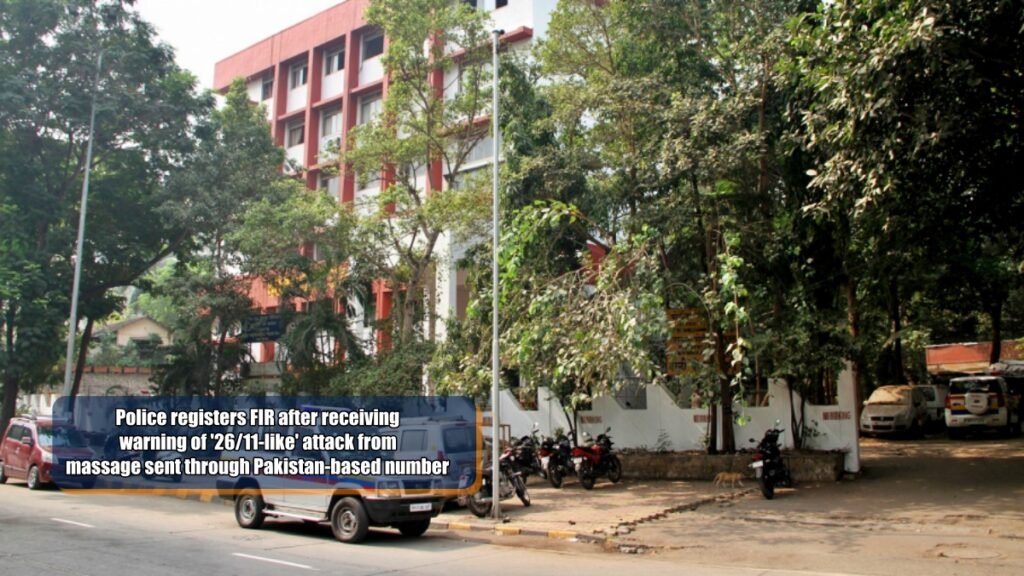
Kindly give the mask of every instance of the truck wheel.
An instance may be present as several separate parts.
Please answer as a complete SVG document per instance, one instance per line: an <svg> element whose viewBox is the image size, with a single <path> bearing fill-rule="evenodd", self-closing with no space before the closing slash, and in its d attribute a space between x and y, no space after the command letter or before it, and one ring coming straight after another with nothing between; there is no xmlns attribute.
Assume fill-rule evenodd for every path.
<svg viewBox="0 0 1024 576"><path fill-rule="evenodd" d="M346 497L337 502L331 512L331 526L333 534L339 541L347 543L358 543L365 539L369 528L369 519L364 507L360 501L351 497Z"/></svg>
<svg viewBox="0 0 1024 576"><path fill-rule="evenodd" d="M418 537L425 533L429 527L431 522L431 518L426 518L426 519L414 521L404 522L396 526L402 535L406 537Z"/></svg>
<svg viewBox="0 0 1024 576"><path fill-rule="evenodd" d="M30 490L39 490L42 486L39 477L39 471L37 465L32 465L29 470L26 479L27 485Z"/></svg>
<svg viewBox="0 0 1024 576"><path fill-rule="evenodd" d="M240 527L247 529L259 529L265 521L266 515L264 511L265 507L265 503L258 489L254 489L250 488L243 491L236 500L235 505L235 512L236 520Z"/></svg>
<svg viewBox="0 0 1024 576"><path fill-rule="evenodd" d="M4 465L2 461L0 461L0 484L2 484L6 483L7 479L7 477L4 472Z"/></svg>

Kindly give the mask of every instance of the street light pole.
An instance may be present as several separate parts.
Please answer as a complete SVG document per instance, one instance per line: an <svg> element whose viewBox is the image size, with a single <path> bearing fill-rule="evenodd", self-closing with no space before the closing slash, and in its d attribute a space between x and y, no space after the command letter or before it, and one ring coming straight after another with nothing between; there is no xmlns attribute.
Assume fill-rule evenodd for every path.
<svg viewBox="0 0 1024 576"><path fill-rule="evenodd" d="M73 389L73 372L75 340L77 329L77 315L86 221L87 205L92 158L97 98L103 53L101 49L97 57L96 66L96 73L91 102L89 132L81 197L80 214L77 237L77 241L67 343L63 393L65 397L70 397Z"/></svg>
<svg viewBox="0 0 1024 576"><path fill-rule="evenodd" d="M491 396L492 428L491 432L492 442L491 458L492 470L491 485L492 517L498 520L501 516L500 505L499 427L499 369L500 365L499 354L499 267L498 260L500 224L499 211L499 154L500 150L498 58L498 50L503 30L494 29L492 33L492 83L492 118L493 136L492 159L492 218L493 222L492 241L492 389Z"/></svg>

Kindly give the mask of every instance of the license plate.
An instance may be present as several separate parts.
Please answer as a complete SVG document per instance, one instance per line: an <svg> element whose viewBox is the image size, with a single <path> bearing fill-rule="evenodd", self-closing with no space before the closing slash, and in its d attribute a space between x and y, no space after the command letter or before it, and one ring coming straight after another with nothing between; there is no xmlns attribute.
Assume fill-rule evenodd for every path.
<svg viewBox="0 0 1024 576"><path fill-rule="evenodd" d="M410 504L410 512L426 512L432 510L432 503L428 502L423 503L418 503Z"/></svg>
<svg viewBox="0 0 1024 576"><path fill-rule="evenodd" d="M750 464L750 467L755 469L759 468L763 468L764 463L762 462L764 461L757 461Z"/></svg>
<svg viewBox="0 0 1024 576"><path fill-rule="evenodd" d="M543 469L547 469L550 458L549 456L546 456L541 458L541 465Z"/></svg>

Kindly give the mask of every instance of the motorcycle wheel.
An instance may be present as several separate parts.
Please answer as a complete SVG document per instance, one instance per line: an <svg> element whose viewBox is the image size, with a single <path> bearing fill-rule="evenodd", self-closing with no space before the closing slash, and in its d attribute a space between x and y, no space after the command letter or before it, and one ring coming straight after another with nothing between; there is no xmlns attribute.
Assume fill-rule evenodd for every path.
<svg viewBox="0 0 1024 576"><path fill-rule="evenodd" d="M547 477L551 485L555 488L560 488L562 485L563 477L562 472L559 466L553 462L549 462L547 473Z"/></svg>
<svg viewBox="0 0 1024 576"><path fill-rule="evenodd" d="M608 478L612 483L616 483L620 481L622 477L622 466L620 460L613 454L608 456L608 461L607 465L608 469Z"/></svg>
<svg viewBox="0 0 1024 576"><path fill-rule="evenodd" d="M514 487L517 495L525 507L529 507L531 504L530 496L529 496L525 482L522 476L516 476L513 480Z"/></svg>
<svg viewBox="0 0 1024 576"><path fill-rule="evenodd" d="M762 475L759 480L761 491L764 497L769 500L773 499L774 495L774 481L767 475Z"/></svg>
<svg viewBox="0 0 1024 576"><path fill-rule="evenodd" d="M596 481L592 466L585 460L580 469L578 475L581 486L587 490L592 490Z"/></svg>
<svg viewBox="0 0 1024 576"><path fill-rule="evenodd" d="M491 502L482 500L485 496L482 491L478 491L469 497L466 502L466 506L474 516L481 518L487 517L490 513L491 509Z"/></svg>

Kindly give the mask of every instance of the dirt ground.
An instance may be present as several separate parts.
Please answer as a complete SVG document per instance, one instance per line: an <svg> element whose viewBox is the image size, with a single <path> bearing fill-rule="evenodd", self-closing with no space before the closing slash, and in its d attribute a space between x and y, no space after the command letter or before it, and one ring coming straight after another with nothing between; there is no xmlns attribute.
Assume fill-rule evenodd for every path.
<svg viewBox="0 0 1024 576"><path fill-rule="evenodd" d="M1024 439L977 438L954 442L942 436L921 440L863 440L862 447L863 474L859 478L836 483L798 486L795 490L781 490L771 502L756 494L734 501L717 503L637 526L623 541L662 548L650 553L710 564L860 574L899 574L903 576L942 574L1024 574Z"/></svg>

